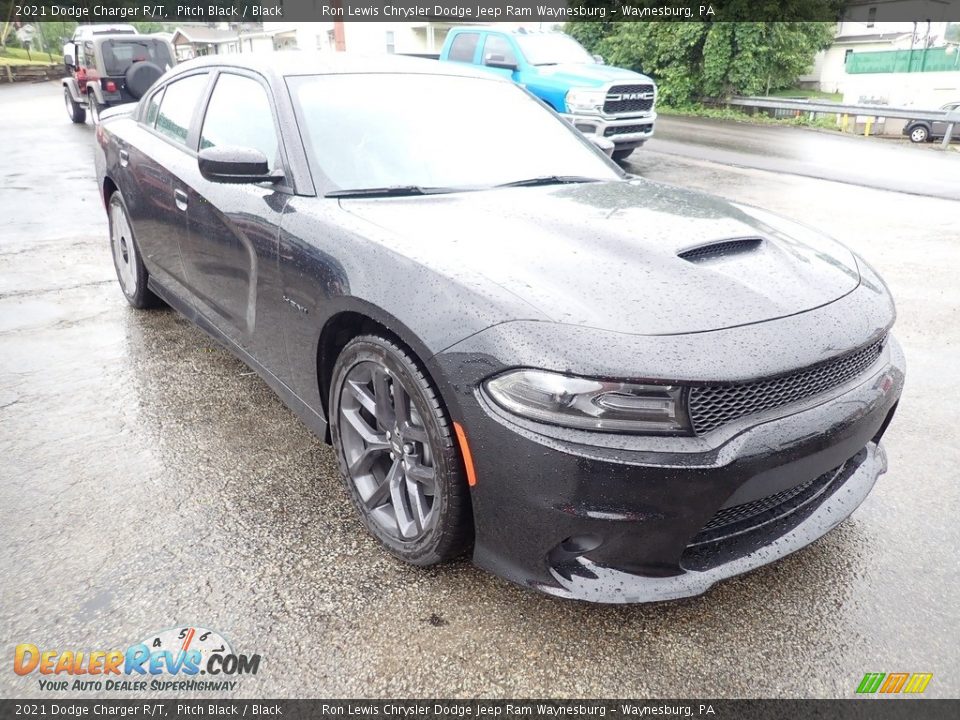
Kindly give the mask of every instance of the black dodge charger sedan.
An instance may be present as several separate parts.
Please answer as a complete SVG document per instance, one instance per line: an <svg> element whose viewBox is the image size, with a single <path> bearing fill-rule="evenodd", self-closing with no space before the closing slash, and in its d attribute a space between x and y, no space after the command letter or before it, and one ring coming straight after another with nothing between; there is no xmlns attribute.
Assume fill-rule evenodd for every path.
<svg viewBox="0 0 960 720"><path fill-rule="evenodd" d="M213 336L258 372L311 429L332 443L348 491L366 527L390 553L409 563L428 566L471 551L476 564L510 580L558 596L604 602L650 601L697 595L718 581L778 559L814 541L850 515L887 467L880 440L896 408L904 380L904 356L890 332L896 312L886 285L865 262L837 242L762 210L628 176L542 103L509 82L458 67L410 58L375 59L279 55L199 58L169 71L134 108L107 111L97 129L96 161L118 279L128 302L139 309L166 302Z"/></svg>

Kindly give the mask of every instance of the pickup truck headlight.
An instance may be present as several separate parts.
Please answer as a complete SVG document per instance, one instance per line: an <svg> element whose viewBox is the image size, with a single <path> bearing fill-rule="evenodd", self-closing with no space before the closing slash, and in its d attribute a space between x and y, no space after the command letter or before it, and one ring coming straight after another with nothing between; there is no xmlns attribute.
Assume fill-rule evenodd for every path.
<svg viewBox="0 0 960 720"><path fill-rule="evenodd" d="M486 381L484 387L488 395L502 408L517 415L533 420L572 428L608 432L667 434L688 434L690 428L682 390L679 386L653 385L603 381L538 370L523 369L507 372Z"/></svg>
<svg viewBox="0 0 960 720"><path fill-rule="evenodd" d="M596 113L602 110L607 91L589 88L573 88L566 93L565 100L567 111L571 113Z"/></svg>

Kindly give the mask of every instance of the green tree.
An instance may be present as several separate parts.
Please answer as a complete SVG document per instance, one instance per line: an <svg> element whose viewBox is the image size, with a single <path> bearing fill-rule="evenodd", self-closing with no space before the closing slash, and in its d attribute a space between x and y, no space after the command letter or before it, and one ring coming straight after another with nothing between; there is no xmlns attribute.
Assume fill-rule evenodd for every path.
<svg viewBox="0 0 960 720"><path fill-rule="evenodd" d="M734 94L758 94L792 86L799 75L810 70L815 53L831 45L834 23L816 22L620 22L608 24L601 38L596 29L580 27L591 23L568 23L568 30L591 50L604 56L608 63L644 72L657 80L661 102L679 108L707 98L719 98Z"/></svg>

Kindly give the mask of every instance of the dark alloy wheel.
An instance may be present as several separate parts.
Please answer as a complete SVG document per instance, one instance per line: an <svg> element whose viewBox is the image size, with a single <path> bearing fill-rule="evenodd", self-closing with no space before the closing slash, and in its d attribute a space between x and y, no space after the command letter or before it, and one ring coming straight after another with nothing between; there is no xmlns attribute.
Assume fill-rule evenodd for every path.
<svg viewBox="0 0 960 720"><path fill-rule="evenodd" d="M118 280L122 290L129 303L135 308L144 309L160 305L161 301L148 287L148 273L143 263L134 237L125 202L120 192L116 191L111 196L108 203L108 215L111 249Z"/></svg>
<svg viewBox="0 0 960 720"><path fill-rule="evenodd" d="M64 98L66 111L68 116L73 123L80 124L84 123L86 118L86 109L80 104L73 100L69 89L64 87Z"/></svg>
<svg viewBox="0 0 960 720"><path fill-rule="evenodd" d="M392 340L369 334L350 341L339 356L332 376L330 408L331 432L342 475L368 529L395 555L412 564L429 565L455 557L464 551L472 538L468 490L451 425L432 383L407 351Z"/></svg>

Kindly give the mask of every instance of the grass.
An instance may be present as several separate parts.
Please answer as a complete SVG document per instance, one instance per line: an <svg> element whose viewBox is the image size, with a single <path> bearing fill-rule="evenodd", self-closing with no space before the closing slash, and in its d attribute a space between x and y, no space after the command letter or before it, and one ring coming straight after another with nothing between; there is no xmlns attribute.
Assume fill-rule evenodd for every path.
<svg viewBox="0 0 960 720"><path fill-rule="evenodd" d="M5 65L29 65L33 64L50 65L59 64L59 60L51 54L31 51L30 57L25 49L8 47L0 51L0 66Z"/></svg>
<svg viewBox="0 0 960 720"><path fill-rule="evenodd" d="M660 105L657 109L658 114L711 118L760 125L772 125L802 127L810 127L831 130L839 130L834 116L830 115L813 119L806 112L792 118L774 118L759 112L752 115L736 109L698 105L693 105L676 108Z"/></svg>

